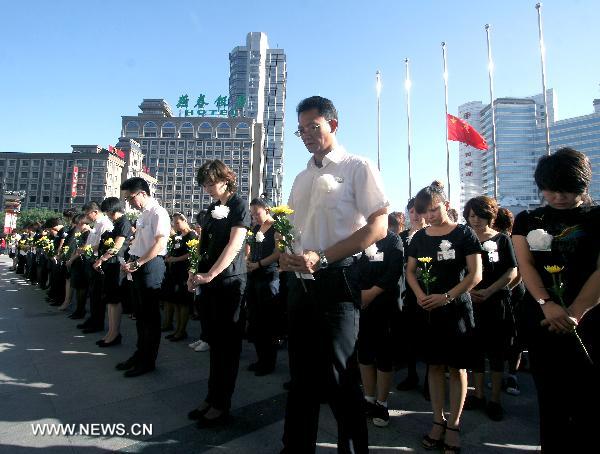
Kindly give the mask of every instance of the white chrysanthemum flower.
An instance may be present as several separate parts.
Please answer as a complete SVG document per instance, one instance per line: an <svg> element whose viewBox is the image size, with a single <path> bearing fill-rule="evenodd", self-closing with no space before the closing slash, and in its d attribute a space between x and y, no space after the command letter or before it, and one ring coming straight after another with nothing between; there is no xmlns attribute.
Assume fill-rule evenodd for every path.
<svg viewBox="0 0 600 454"><path fill-rule="evenodd" d="M537 229L529 232L526 237L528 243L531 250L536 251L550 251L553 238L554 237L543 229Z"/></svg>
<svg viewBox="0 0 600 454"><path fill-rule="evenodd" d="M260 231L258 231L255 236L255 241L259 243L264 241L265 237L265 235Z"/></svg>
<svg viewBox="0 0 600 454"><path fill-rule="evenodd" d="M482 245L485 251L489 253L490 252L494 252L498 250L497 243L491 240L487 240L489 241L485 241Z"/></svg>
<svg viewBox="0 0 600 454"><path fill-rule="evenodd" d="M444 252L445 252L451 249L452 245L452 244L450 241L446 240L442 240L440 244L440 250Z"/></svg>
<svg viewBox="0 0 600 454"><path fill-rule="evenodd" d="M211 212L211 214L212 218L217 219L217 220L226 218L228 216L230 209L225 205L217 205Z"/></svg>
<svg viewBox="0 0 600 454"><path fill-rule="evenodd" d="M324 174L319 177L316 182L318 189L322 192L331 192L337 189L340 183L336 179L333 175L329 174Z"/></svg>
<svg viewBox="0 0 600 454"><path fill-rule="evenodd" d="M378 251L377 245L374 243L364 250L366 256L370 258L375 257Z"/></svg>

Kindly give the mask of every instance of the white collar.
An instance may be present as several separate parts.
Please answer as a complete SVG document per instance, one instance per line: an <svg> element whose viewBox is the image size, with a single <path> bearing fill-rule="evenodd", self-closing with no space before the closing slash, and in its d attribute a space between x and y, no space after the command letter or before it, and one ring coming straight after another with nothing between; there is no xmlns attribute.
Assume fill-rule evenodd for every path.
<svg viewBox="0 0 600 454"><path fill-rule="evenodd" d="M322 166L321 168L326 167L329 163L333 163L337 164L340 163L346 154L344 147L340 145L338 145L323 157ZM309 161L306 168L317 167L313 156Z"/></svg>

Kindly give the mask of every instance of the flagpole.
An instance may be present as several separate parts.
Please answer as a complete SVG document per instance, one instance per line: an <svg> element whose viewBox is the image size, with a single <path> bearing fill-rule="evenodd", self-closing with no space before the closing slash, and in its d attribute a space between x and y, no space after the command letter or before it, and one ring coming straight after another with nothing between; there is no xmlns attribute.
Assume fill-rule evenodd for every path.
<svg viewBox="0 0 600 454"><path fill-rule="evenodd" d="M498 185L497 162L496 132L496 122L494 104L493 77L493 64L491 47L490 30L491 28L489 24L485 24L485 28L487 41L488 63L489 88L491 117L492 121L493 164L494 186L494 198L498 201Z"/></svg>
<svg viewBox="0 0 600 454"><path fill-rule="evenodd" d="M448 196L448 200L451 200L450 168L450 152L448 134L448 80L447 63L446 42L441 43L442 48L443 64L444 93L445 101L445 119L446 141L447 172Z"/></svg>
<svg viewBox="0 0 600 454"><path fill-rule="evenodd" d="M408 165L408 184L409 198L413 197L412 196L412 182L411 159L411 115L410 94L411 84L409 65L409 59L405 57L405 65L406 73L405 80L406 100L407 122L407 143Z"/></svg>
<svg viewBox="0 0 600 454"><path fill-rule="evenodd" d="M541 61L542 83L543 89L543 95L545 110L545 125L546 153L550 156L550 141L549 118L548 114L549 110L547 99L546 86L546 75L545 52L545 48L543 35L542 18L541 12L542 4L538 2L535 7L537 11L538 21L539 43L540 47Z"/></svg>
<svg viewBox="0 0 600 454"><path fill-rule="evenodd" d="M381 80L381 74L378 69L376 72L376 82L377 104L377 158L378 170L382 170L380 165L381 161L380 159L381 133L381 107L380 103L381 87L382 87Z"/></svg>

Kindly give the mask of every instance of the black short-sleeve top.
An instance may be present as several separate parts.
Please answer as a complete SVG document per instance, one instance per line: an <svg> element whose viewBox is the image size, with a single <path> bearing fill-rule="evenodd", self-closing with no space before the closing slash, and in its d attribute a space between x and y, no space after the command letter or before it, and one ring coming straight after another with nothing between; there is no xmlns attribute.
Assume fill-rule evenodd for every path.
<svg viewBox="0 0 600 454"><path fill-rule="evenodd" d="M118 258L123 257L127 248L127 240L131 235L131 224L128 218L124 215L112 223L114 228L110 231L106 231L102 234L98 249L99 256L104 255L107 251L113 247L105 243L110 239L114 242L117 237L124 237L125 241L119 250L118 254L105 261L110 264L114 263L118 263Z"/></svg>
<svg viewBox="0 0 600 454"><path fill-rule="evenodd" d="M571 304L591 274L597 269L600 250L600 206L583 206L571 209L561 210L546 206L530 211L524 211L518 214L515 220L512 234L527 237L532 231L540 229L553 236L548 247L540 247L532 238L533 246L528 241L535 263L535 267L546 288L552 288L552 277L543 267L554 265L562 267L561 276L566 288L564 298L566 304Z"/></svg>
<svg viewBox="0 0 600 454"><path fill-rule="evenodd" d="M264 237L261 242L257 240L257 235L260 230L261 225L255 225L252 230L253 234L249 243L250 245L250 258L252 262L258 263L259 260L262 260L274 253L275 249L275 229L271 225L267 231L263 232ZM265 270L274 271L277 267L277 263L276 261L266 266L261 267Z"/></svg>
<svg viewBox="0 0 600 454"><path fill-rule="evenodd" d="M220 201L212 203L209 207L203 221L200 245L201 262L199 268L200 272L207 272L216 262L227 245L229 241L232 228L241 227L246 229L250 228L251 220L247 202L238 195L234 193L225 205L227 210L222 209ZM245 274L247 271L244 250L242 247L232 262L219 276L221 278Z"/></svg>
<svg viewBox="0 0 600 454"><path fill-rule="evenodd" d="M483 267L482 280L476 287L478 289L483 289L487 288L494 283L509 270L517 266L515 255L511 240L505 233L499 233L488 240L482 243L483 250L482 255L482 263Z"/></svg>
<svg viewBox="0 0 600 454"><path fill-rule="evenodd" d="M189 253L190 249L187 244L190 241L198 237L197 233L193 230L191 230L185 235L178 234L172 237L173 244L172 249L169 255L173 257L181 257ZM187 276L187 271L189 267L189 261L185 260L171 263L172 273L183 276Z"/></svg>
<svg viewBox="0 0 600 454"><path fill-rule="evenodd" d="M431 257L431 275L436 277L429 290L429 294L443 294L457 285L467 273L467 256L482 253L482 247L475 233L469 226L458 224L450 233L440 236L431 236L427 234L429 228L421 229L414 234L408 249L408 255L416 259L424 257ZM421 288L425 289L423 283L419 281ZM417 266L422 266L418 261Z"/></svg>
<svg viewBox="0 0 600 454"><path fill-rule="evenodd" d="M388 230L386 237L376 242L377 256L368 257L366 252L362 254L359 260L358 267L360 278L360 285L361 289L368 289L374 286L380 287L391 296L397 297L399 290L399 281L403 273L404 263L404 254L403 243L398 234Z"/></svg>

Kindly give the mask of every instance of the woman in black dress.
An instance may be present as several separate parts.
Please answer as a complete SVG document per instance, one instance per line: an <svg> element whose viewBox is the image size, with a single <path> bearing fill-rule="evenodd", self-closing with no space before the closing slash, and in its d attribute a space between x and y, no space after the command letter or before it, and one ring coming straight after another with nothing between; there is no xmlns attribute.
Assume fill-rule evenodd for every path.
<svg viewBox="0 0 600 454"><path fill-rule="evenodd" d="M90 231L86 215L81 213L73 217L73 222L75 229L72 237L67 245L70 249L71 253L70 258L67 260L66 265L70 278L70 287L75 292L76 302L76 310L68 317L76 320L84 318L86 313L86 304L89 284L85 268L85 263L82 254L82 248L86 241Z"/></svg>
<svg viewBox="0 0 600 454"><path fill-rule="evenodd" d="M243 248L247 230L250 225L250 216L246 202L237 193L236 174L220 160L206 161L200 168L197 175L198 184L216 200L209 207L203 223L199 254L201 259L199 267L187 280L190 290L200 285L202 289L202 298L208 312L207 316L210 326L207 341L210 345L210 370L208 384L208 394L202 403L187 416L198 421L198 427L211 427L227 423L229 410L237 376L242 343L242 329L240 321L241 302L246 288L246 263Z"/></svg>
<svg viewBox="0 0 600 454"><path fill-rule="evenodd" d="M415 293L419 307L426 312L427 322L418 341L425 361L429 366L428 377L434 424L429 434L423 437L422 444L425 449L436 449L443 446L445 452L460 452L459 424L467 388L466 368L472 366L473 356L470 334L474 326L471 298L468 292L482 280L481 246L473 230L468 226L452 223L448 216L449 205L440 182L436 181L419 192L415 199L415 207L418 213L422 213L429 226L415 233L408 249L407 282ZM444 414L446 367L450 373L450 414L447 422Z"/></svg>
<svg viewBox="0 0 600 454"><path fill-rule="evenodd" d="M600 208L585 202L592 177L590 162L585 155L570 148L564 148L540 159L535 172L535 181L547 204L535 210L522 212L516 217L513 232L513 240L520 271L527 290L522 306L521 318L523 339L529 351L530 366L537 388L540 415L541 452L581 453L596 452L598 443L595 437L598 419L595 415L599 401L600 317L598 306L600 295ZM560 279L564 285L563 304L559 295L553 290L554 279ZM592 358L586 356L584 349L573 332L575 328ZM546 267L556 266L557 273L552 276Z"/></svg>
<svg viewBox="0 0 600 454"><path fill-rule="evenodd" d="M416 388L419 382L417 370L417 349L414 340L418 337L419 327L422 326L422 317L417 317L418 311L418 307L414 293L408 284L404 283L402 297L402 308L400 316L401 338L400 342L402 353L402 359L406 362L407 368L407 375L405 379L397 385L397 389L401 391L407 391ZM408 202L406 209L408 213L409 221L409 228L399 233L403 244L404 256L404 262L407 263L408 257L407 251L414 234L426 226L425 218L417 212L414 206L415 200L413 196ZM424 392L428 396L427 381L425 378L425 387Z"/></svg>
<svg viewBox="0 0 600 454"><path fill-rule="evenodd" d="M113 222L113 229L102 234L98 249L99 257L92 267L97 271L103 273L101 297L108 309L108 321L109 329L105 336L96 343L101 347L108 347L120 344L122 339L120 328L122 309L122 297L123 293L121 285L124 276L121 275L120 264L124 260L124 256L127 245L126 240L131 236L131 223L124 214L125 210L124 204L118 197L108 197L101 204L101 211Z"/></svg>
<svg viewBox="0 0 600 454"><path fill-rule="evenodd" d="M247 259L248 279L246 295L246 301L248 309L248 339L253 342L256 350L257 360L248 367L248 371L254 371L256 376L268 375L274 371L277 357L277 343L278 323L280 319L281 305L279 298L279 273L276 269L280 253L276 246L275 239L274 220L270 214L270 206L264 198L254 198L250 204L250 213L256 225L249 231L247 243Z"/></svg>
<svg viewBox="0 0 600 454"><path fill-rule="evenodd" d="M510 284L517 276L516 260L510 238L506 234L495 231L492 227L498 211L497 203L494 199L486 196L479 196L469 200L464 207L463 216L474 231L483 247L482 260L483 268L482 281L470 292L473 303L475 323L474 337L473 341L477 351L476 362L473 367L475 390L474 394L467 397L464 409L484 409L491 420L498 421L503 418L503 410L500 403L504 366L510 347L514 341L514 327L510 301ZM489 360L491 374L492 390L491 400L486 404L484 388L485 358Z"/></svg>
<svg viewBox="0 0 600 454"><path fill-rule="evenodd" d="M172 249L165 259L167 266L167 271L170 289L167 298L167 303L175 313L176 319L176 327L175 332L166 336L167 339L176 342L187 338L187 326L189 319L190 309L193 303L193 293L188 291L187 285L189 262L189 250L187 243L192 240L197 238L196 232L190 228L188 221L183 214L179 213L172 214L172 225L176 233L172 240ZM169 310L166 306L165 311Z"/></svg>
<svg viewBox="0 0 600 454"><path fill-rule="evenodd" d="M393 335L395 328L394 323L397 319L399 292L399 282L404 272L404 256L402 242L394 231L388 230L386 237L378 241L364 251L358 262L358 272L360 276L361 306L357 347L358 358L366 403L367 415L377 427L386 427L389 423L389 414L387 401L393 378L394 340Z"/></svg>

